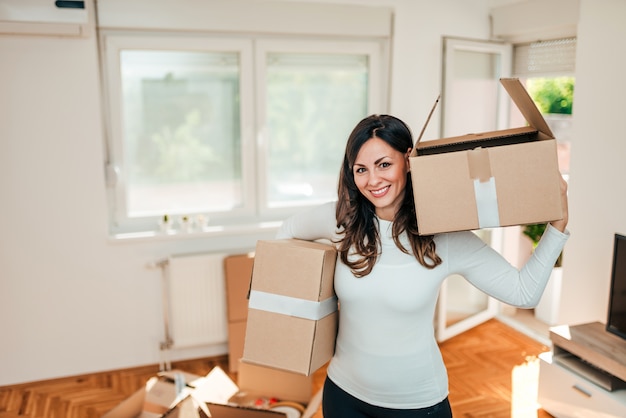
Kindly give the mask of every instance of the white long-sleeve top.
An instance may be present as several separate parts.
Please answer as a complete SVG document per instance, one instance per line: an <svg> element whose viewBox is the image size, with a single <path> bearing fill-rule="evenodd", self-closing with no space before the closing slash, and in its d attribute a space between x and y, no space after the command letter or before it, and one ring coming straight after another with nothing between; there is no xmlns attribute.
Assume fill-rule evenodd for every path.
<svg viewBox="0 0 626 418"><path fill-rule="evenodd" d="M391 235L392 222L379 219L381 244L381 253L371 273L361 278L355 277L347 266L338 259L333 283L340 303L339 325L335 351L327 370L329 378L345 391L363 401L383 407L403 409L427 407L442 401L448 394L448 376L434 333L433 317L440 286L445 278L453 274L460 274L476 287L491 296L510 305L527 308L535 306L541 297L553 266L569 235L550 226L528 262L520 271L512 266L498 253L470 231L439 234L435 236L436 250L443 263L432 270L420 265L413 255L403 253L396 247ZM276 238L292 238L308 240L333 239L339 236L336 229L335 203L331 202L293 216L285 221ZM407 250L412 250L405 233L401 240Z"/></svg>

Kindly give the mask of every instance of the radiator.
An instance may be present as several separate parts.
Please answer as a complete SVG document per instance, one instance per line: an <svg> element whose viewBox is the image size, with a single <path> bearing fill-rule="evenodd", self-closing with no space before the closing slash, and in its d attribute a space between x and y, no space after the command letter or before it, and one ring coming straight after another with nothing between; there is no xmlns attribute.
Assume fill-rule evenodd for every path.
<svg viewBox="0 0 626 418"><path fill-rule="evenodd" d="M164 314L166 341L160 345L162 349L195 347L228 342L227 314L224 269L224 259L227 254L213 253L211 254L190 254L170 256L162 265L164 274L163 293Z"/></svg>

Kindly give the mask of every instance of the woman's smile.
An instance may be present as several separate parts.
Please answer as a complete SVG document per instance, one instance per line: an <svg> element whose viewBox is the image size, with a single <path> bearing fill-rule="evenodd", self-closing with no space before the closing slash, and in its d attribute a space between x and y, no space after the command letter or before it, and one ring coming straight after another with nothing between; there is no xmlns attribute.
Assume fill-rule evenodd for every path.
<svg viewBox="0 0 626 418"><path fill-rule="evenodd" d="M372 190L370 190L370 192L371 194L378 198L378 197L382 197L386 194L390 187L391 186L386 186L380 189Z"/></svg>

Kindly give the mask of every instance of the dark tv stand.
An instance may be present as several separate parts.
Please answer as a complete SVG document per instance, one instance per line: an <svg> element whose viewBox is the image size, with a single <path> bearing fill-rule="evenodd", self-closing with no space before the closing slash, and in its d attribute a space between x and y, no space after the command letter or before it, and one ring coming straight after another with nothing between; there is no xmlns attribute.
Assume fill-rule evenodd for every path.
<svg viewBox="0 0 626 418"><path fill-rule="evenodd" d="M626 340L606 331L604 323L595 322L573 326L558 326L550 328L550 336L553 346L552 352L540 354L539 399L542 409L557 417L576 417L583 411L605 417L626 417Z"/></svg>

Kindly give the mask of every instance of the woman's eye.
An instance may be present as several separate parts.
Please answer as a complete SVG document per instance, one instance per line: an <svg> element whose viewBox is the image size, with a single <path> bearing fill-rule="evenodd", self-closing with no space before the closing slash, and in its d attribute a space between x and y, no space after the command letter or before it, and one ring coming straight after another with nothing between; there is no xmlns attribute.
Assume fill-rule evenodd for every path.
<svg viewBox="0 0 626 418"><path fill-rule="evenodd" d="M360 174L365 172L365 168L361 167L356 169L355 168L355 173Z"/></svg>
<svg viewBox="0 0 626 418"><path fill-rule="evenodd" d="M391 164L388 162L382 162L380 165L381 168L386 168L390 166Z"/></svg>

